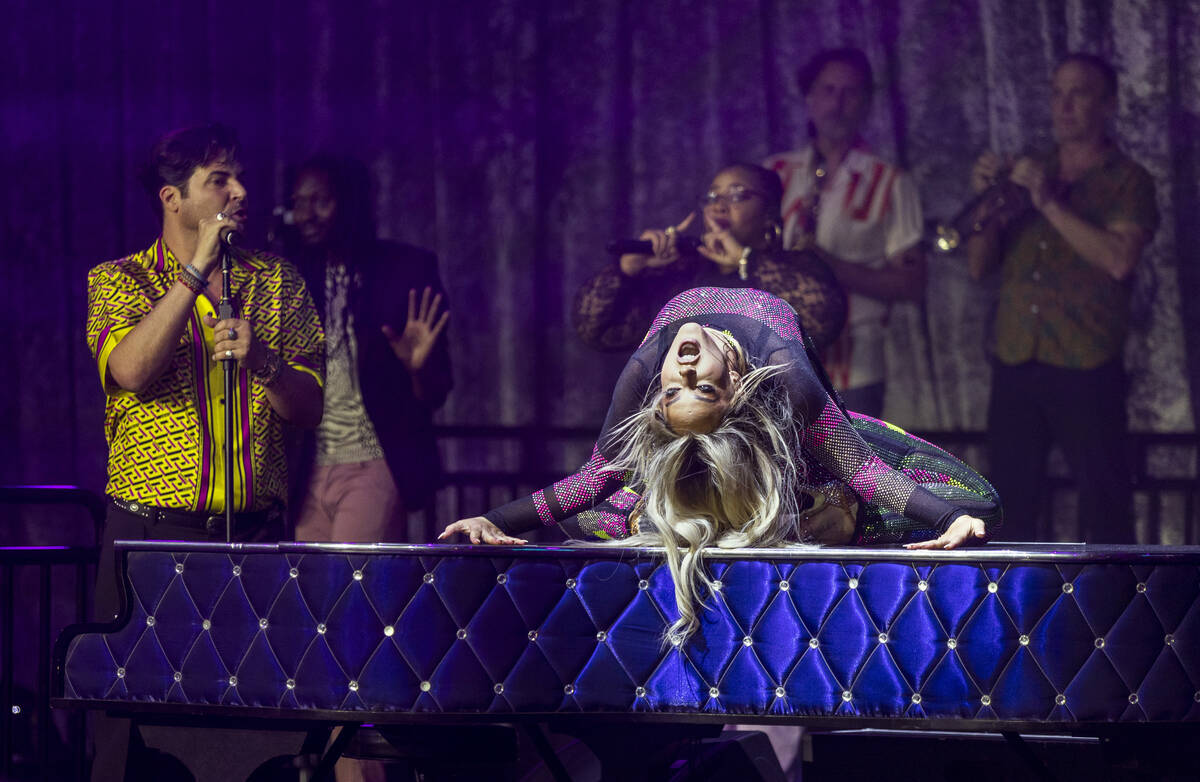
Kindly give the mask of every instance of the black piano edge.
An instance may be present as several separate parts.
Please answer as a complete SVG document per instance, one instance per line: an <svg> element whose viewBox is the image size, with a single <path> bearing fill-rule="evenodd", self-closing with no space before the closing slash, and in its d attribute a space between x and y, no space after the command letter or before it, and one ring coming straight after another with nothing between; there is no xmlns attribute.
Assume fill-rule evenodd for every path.
<svg viewBox="0 0 1200 782"><path fill-rule="evenodd" d="M905 718L855 715L840 717L796 715L759 715L728 713L591 711L567 712L430 712L305 710L247 707L190 705L187 715L181 715L177 703L69 699L56 696L49 701L52 708L75 711L102 709L115 716L136 716L139 721L172 726L213 726L213 718L219 718L221 727L263 727L300 729L318 723L349 725L493 725L539 723L557 726L620 724L724 724L795 725L816 730L849 730L872 729L907 730L921 732L1050 734L1101 738L1114 735L1167 732L1177 730L1196 731L1196 723L1180 721L1144 722L1077 721L1069 722L984 720L969 718Z"/></svg>

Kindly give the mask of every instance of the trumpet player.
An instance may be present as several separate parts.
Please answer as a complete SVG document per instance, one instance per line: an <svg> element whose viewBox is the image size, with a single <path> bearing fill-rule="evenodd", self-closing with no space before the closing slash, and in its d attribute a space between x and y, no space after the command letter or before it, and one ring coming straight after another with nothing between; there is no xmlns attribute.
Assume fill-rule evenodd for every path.
<svg viewBox="0 0 1200 782"><path fill-rule="evenodd" d="M1122 357L1129 316L1130 277L1158 223L1154 184L1149 172L1118 149L1106 131L1117 106L1117 74L1107 62L1095 55L1074 53L1065 57L1054 70L1050 105L1055 148L1046 158L1021 157L1008 166L995 152L983 152L974 165L971 180L974 191L983 192L1004 177L1028 191L1028 209L979 215L980 230L966 241L970 274L977 280L999 268L1000 282L990 348L994 370L988 417L991 476L1006 505L1005 538L1017 540L1037 539L1037 514L1042 507L1046 457L1052 442L1061 446L1079 491L1079 534L1088 542L1133 543L1130 481L1126 451L1125 380Z"/></svg>

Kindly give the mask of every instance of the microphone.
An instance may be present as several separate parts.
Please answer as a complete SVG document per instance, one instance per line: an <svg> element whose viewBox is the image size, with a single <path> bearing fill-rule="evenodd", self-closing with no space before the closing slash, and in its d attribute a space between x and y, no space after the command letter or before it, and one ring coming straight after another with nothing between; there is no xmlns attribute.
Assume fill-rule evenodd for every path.
<svg viewBox="0 0 1200 782"><path fill-rule="evenodd" d="M647 240L622 239L609 242L605 248L608 253L615 255L634 254L653 255L653 243ZM694 254L702 242L696 237L679 235L676 240L676 246L681 254Z"/></svg>
<svg viewBox="0 0 1200 782"><path fill-rule="evenodd" d="M231 249L242 246L244 238L242 232L232 227L228 227L220 229L220 240L222 245L227 248Z"/></svg>

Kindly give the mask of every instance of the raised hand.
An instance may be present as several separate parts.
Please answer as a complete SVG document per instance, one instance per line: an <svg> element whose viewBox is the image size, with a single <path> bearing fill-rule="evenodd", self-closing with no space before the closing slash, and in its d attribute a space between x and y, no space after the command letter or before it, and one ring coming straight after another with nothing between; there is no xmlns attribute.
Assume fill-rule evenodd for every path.
<svg viewBox="0 0 1200 782"><path fill-rule="evenodd" d="M986 149L976 161L972 169L971 178L971 187L973 192L977 194L982 192L995 183L1004 169L1007 167L1008 163L996 153Z"/></svg>
<svg viewBox="0 0 1200 782"><path fill-rule="evenodd" d="M1040 211L1052 198L1052 183L1043 166L1033 158L1027 157L1021 157L1014 165L1010 177L1011 181L1028 189L1034 207Z"/></svg>
<svg viewBox="0 0 1200 782"><path fill-rule="evenodd" d="M695 212L691 212L679 223L662 230L653 229L644 231L638 239L651 241L653 249L653 255L631 254L622 255L619 262L622 270L627 276L634 276L646 268L655 268L665 266L675 262L680 256L677 244L678 233L685 231L695 219Z"/></svg>
<svg viewBox="0 0 1200 782"><path fill-rule="evenodd" d="M702 245L696 249L698 253L714 263L725 272L737 270L745 248L737 239L733 237L729 230L720 226L706 214L705 216L706 232L701 236Z"/></svg>
<svg viewBox="0 0 1200 782"><path fill-rule="evenodd" d="M197 243L192 257L190 261L205 278L219 262L220 254L220 231L229 228L241 230L242 224L237 216L240 205L231 198L227 198L224 208L210 217L203 217L198 220ZM188 263L188 259L183 259L180 263Z"/></svg>
<svg viewBox="0 0 1200 782"><path fill-rule="evenodd" d="M418 309L415 290L409 290L408 313L403 332L398 333L389 325L383 325L382 330L396 356L404 365L410 374L419 371L425 364L432 350L449 319L449 311L444 311L438 317L438 311L442 298L440 293L433 295L431 288L425 287Z"/></svg>

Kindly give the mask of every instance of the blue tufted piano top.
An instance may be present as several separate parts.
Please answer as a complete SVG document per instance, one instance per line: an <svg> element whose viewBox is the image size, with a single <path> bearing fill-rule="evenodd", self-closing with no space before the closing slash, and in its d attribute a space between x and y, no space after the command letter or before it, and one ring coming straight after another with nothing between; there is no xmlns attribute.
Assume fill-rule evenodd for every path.
<svg viewBox="0 0 1200 782"><path fill-rule="evenodd" d="M129 590L127 612L113 626L81 625L66 629L56 649L56 705L212 714L387 721L468 716L505 721L521 716L596 714L723 721L786 721L814 723L1075 729L1088 724L1196 721L1200 714L1200 547L992 546L949 552L913 552L900 549L799 548L713 551L707 567L718 585L699 636L682 649L663 646L662 632L675 613L671 577L651 549L304 544L130 543L117 543Z"/></svg>

